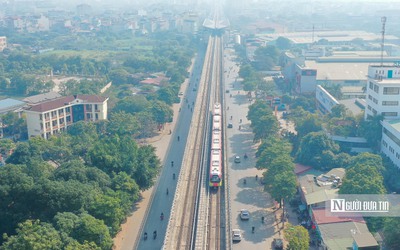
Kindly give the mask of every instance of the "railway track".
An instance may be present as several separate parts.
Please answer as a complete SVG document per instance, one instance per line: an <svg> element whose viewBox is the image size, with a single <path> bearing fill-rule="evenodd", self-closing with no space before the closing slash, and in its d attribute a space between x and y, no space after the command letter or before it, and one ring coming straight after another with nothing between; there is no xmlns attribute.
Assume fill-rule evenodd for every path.
<svg viewBox="0 0 400 250"><path fill-rule="evenodd" d="M200 186L200 173L204 157L205 125L208 107L208 97L210 86L208 82L210 72L207 70L212 62L209 57L212 52L207 50L205 62L203 66L201 81L198 87L199 92L197 97L196 104L193 111L194 113L192 123L190 129L181 170L178 181L177 191L174 198L174 202L171 213L163 248L166 249L191 249L194 245L194 228L197 211L196 207L198 203L198 194ZM209 45L213 42L210 38Z"/></svg>
<svg viewBox="0 0 400 250"><path fill-rule="evenodd" d="M214 37L210 36L209 40L201 78L198 88L198 94L188 138L181 170L178 180L177 188L166 235L164 240L163 249L225 249L225 235L224 226L221 226L221 201L224 196L223 188L216 190L210 189L208 184L209 164L208 159L210 154L209 149L209 136L211 132L211 114L210 110L216 102L222 103L221 94L222 82L222 47L221 38L217 36ZM224 211L222 218L226 218Z"/></svg>
<svg viewBox="0 0 400 250"><path fill-rule="evenodd" d="M207 237L207 245L204 249L224 249L224 243L221 239L221 229L225 227L221 227L221 201L223 196L223 192L225 183L223 182L222 187L216 190L214 189L208 189L209 193L208 216L208 223L207 227L208 232ZM213 74L212 81L214 85L214 92L213 99L211 103L220 103L223 111L224 108L221 95L222 77L221 78L222 72L222 43L221 38L217 37L215 38L216 42L213 57L214 64L212 70ZM222 159L222 166L224 166L224 162ZM224 126L222 126L222 131L224 131Z"/></svg>

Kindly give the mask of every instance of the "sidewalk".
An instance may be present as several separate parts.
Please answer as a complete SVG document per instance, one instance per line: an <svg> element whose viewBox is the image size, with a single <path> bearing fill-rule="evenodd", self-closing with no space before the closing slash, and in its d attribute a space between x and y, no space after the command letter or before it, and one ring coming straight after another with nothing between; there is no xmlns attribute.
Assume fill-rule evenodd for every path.
<svg viewBox="0 0 400 250"><path fill-rule="evenodd" d="M146 215L146 212L155 186L141 193L140 200L134 204L131 215L127 217L126 221L121 226L121 230L113 240L114 242L113 249L118 250L131 250L135 246L135 242L139 233L142 222ZM179 118L181 105L184 101L185 96L181 96L181 102L173 105L173 122L167 124L158 132L156 136L147 139L138 143L150 144L156 148L156 154L159 158L162 166L164 166L163 162L170 142L171 136L173 136L176 123ZM186 79L184 83L181 86L180 92L186 93L186 89L188 85L189 79ZM169 134L171 130L173 134ZM192 65L190 69L191 72Z"/></svg>

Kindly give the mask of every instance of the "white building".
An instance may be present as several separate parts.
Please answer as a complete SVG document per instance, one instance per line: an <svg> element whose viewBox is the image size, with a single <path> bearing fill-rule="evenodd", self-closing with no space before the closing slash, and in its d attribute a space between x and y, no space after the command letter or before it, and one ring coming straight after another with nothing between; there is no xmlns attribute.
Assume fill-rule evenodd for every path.
<svg viewBox="0 0 400 250"><path fill-rule="evenodd" d="M381 151L392 160L395 165L400 168L400 119L395 119L397 120L386 120L382 121L383 130L382 137Z"/></svg>
<svg viewBox="0 0 400 250"><path fill-rule="evenodd" d="M72 124L79 121L94 121L107 119L107 104L108 98L95 95L76 95L72 96L67 96L40 103L32 106L26 110L25 109L29 137L36 136L40 136L47 139L52 135L54 135L66 130Z"/></svg>
<svg viewBox="0 0 400 250"><path fill-rule="evenodd" d="M399 107L400 95L400 66L398 65L389 66L385 65L381 66L370 66L368 70L367 97L367 108L365 114L366 119L375 115L383 115L385 119L396 119L400 118L400 111Z"/></svg>
<svg viewBox="0 0 400 250"><path fill-rule="evenodd" d="M368 72L367 97L367 106L365 114L366 119L376 115L383 115L384 119L381 123L383 127L381 145L381 151L392 160L395 165L400 168L400 105L399 107L400 99L400 65L394 65L390 66L386 65L370 66Z"/></svg>
<svg viewBox="0 0 400 250"><path fill-rule="evenodd" d="M5 36L0 36L0 52L2 52L7 46L7 40Z"/></svg>

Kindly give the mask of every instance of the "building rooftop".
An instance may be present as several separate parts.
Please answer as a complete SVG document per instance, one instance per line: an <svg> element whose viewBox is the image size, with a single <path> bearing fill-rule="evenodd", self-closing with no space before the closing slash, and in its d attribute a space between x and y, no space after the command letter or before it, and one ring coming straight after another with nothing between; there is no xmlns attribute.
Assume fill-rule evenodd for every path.
<svg viewBox="0 0 400 250"><path fill-rule="evenodd" d="M353 115L363 114L364 110L359 103L358 105L357 102L358 98L352 98L350 99L346 99L337 101L339 102L339 103L344 105L348 110L352 112ZM364 107L365 109L365 106Z"/></svg>
<svg viewBox="0 0 400 250"><path fill-rule="evenodd" d="M266 40L267 42L275 40L279 37L284 37L290 39L293 43L300 44L311 44L320 40L323 39L327 40L329 42L350 42L358 38L362 39L365 41L373 41L381 39L381 34L377 33L371 33L363 31L331 31L316 31L298 32L282 33L266 34L256 35L259 37ZM399 38L393 35L386 35L385 38L387 40L398 40Z"/></svg>
<svg viewBox="0 0 400 250"><path fill-rule="evenodd" d="M32 96L27 97L24 99L22 100L30 104L38 104L38 103L46 101L55 99L61 97L61 96L59 93L55 92L47 92L49 93L45 93Z"/></svg>
<svg viewBox="0 0 400 250"><path fill-rule="evenodd" d="M346 63L339 62L323 63L315 62L317 61L305 60L305 68L316 69L317 71L317 75L316 80L319 81L367 81L368 68L371 63L356 63L352 62Z"/></svg>
<svg viewBox="0 0 400 250"><path fill-rule="evenodd" d="M400 132L400 119L396 119L392 120L385 120L383 121L387 123L396 130Z"/></svg>
<svg viewBox="0 0 400 250"><path fill-rule="evenodd" d="M25 105L26 105L26 103L22 101L17 100L9 98L1 100L0 101L0 113L4 113L9 111L15 109L19 108Z"/></svg>
<svg viewBox="0 0 400 250"><path fill-rule="evenodd" d="M384 78L380 80L377 80L377 83L379 84L383 84L392 85L390 84L396 85L400 85L400 78L395 78L387 79L389 78Z"/></svg>
<svg viewBox="0 0 400 250"><path fill-rule="evenodd" d="M85 103L102 103L108 99L108 98L100 96L94 95L70 95L72 96L67 96L58 98L53 100L41 103L33 106L28 109L26 110L28 110L36 112L44 112L60 108L64 106L68 105L75 100L80 100L84 102Z"/></svg>
<svg viewBox="0 0 400 250"><path fill-rule="evenodd" d="M325 208L312 208L312 210L313 220L319 225L332 223L347 222L356 222L365 223L365 222L362 216L356 217L341 217L334 215L336 216L329 216Z"/></svg>
<svg viewBox="0 0 400 250"><path fill-rule="evenodd" d="M362 247L366 247L379 246L378 242L376 240L372 235L371 233L357 233L353 235L353 238L359 248Z"/></svg>
<svg viewBox="0 0 400 250"><path fill-rule="evenodd" d="M333 184L339 182L336 180L342 180L345 174L345 170L342 168L335 168L324 174L320 174L322 175L317 176L310 174L303 175L298 177L298 180L307 205L317 204L318 203L323 202L331 198L336 196L338 192L338 188Z"/></svg>
<svg viewBox="0 0 400 250"><path fill-rule="evenodd" d="M326 224L318 225L318 227L321 233L321 237L323 241L329 249L345 249L352 248L353 240L353 236L356 234L361 234L365 236L369 235L373 237L369 231L365 223L349 221L347 222L330 223Z"/></svg>

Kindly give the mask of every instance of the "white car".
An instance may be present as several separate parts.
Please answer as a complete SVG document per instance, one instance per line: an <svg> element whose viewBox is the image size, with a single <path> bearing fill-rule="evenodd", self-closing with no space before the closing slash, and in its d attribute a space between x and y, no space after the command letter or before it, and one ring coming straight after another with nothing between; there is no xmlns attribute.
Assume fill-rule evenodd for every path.
<svg viewBox="0 0 400 250"><path fill-rule="evenodd" d="M250 219L250 215L249 211L245 209L241 209L240 214L241 221L242 220L248 220Z"/></svg>
<svg viewBox="0 0 400 250"><path fill-rule="evenodd" d="M233 229L232 232L232 239L234 242L237 241L241 241L242 236L241 235L241 230L239 229Z"/></svg>
<svg viewBox="0 0 400 250"><path fill-rule="evenodd" d="M241 161L240 156L235 156L234 162L236 163L240 163Z"/></svg>

